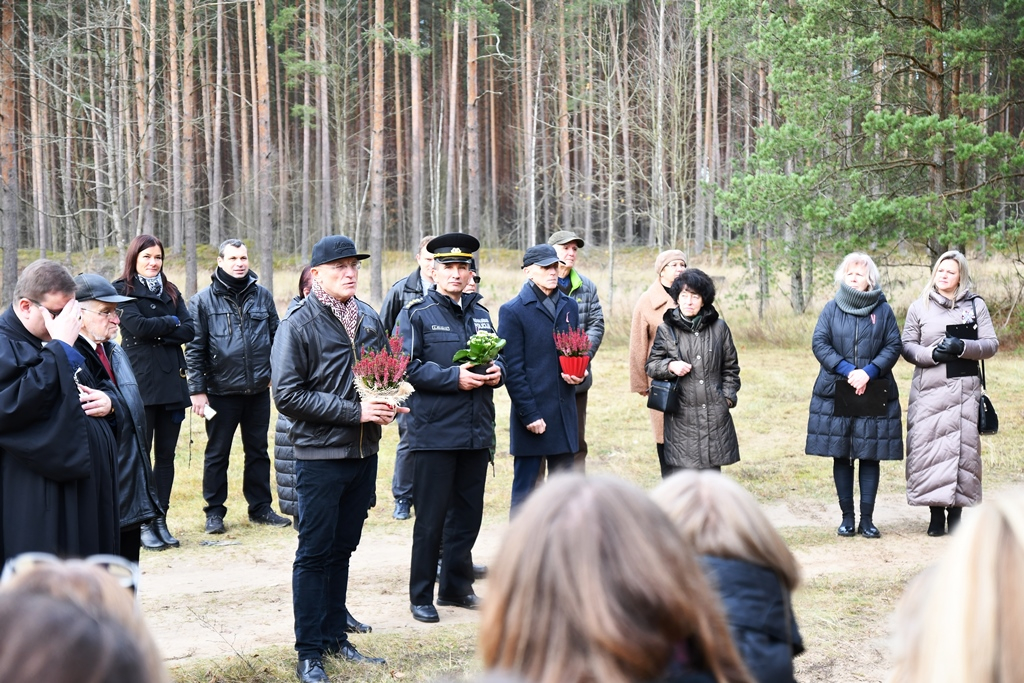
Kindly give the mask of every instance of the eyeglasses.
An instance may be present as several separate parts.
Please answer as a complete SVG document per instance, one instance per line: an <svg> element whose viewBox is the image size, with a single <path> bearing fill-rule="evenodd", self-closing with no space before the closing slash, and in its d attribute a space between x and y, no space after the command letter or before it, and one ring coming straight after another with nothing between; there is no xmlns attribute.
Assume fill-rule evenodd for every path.
<svg viewBox="0 0 1024 683"><path fill-rule="evenodd" d="M40 302L30 299L28 299L30 302L41 309L43 309L50 313L54 317L56 317L62 313L62 310L57 310L55 311L44 306Z"/></svg>
<svg viewBox="0 0 1024 683"><path fill-rule="evenodd" d="M136 593L140 581L141 573L138 565L119 556L106 554L96 554L77 560L72 560L99 567L103 569L112 576L124 587ZM17 575L27 573L42 565L61 565L66 563L56 556L49 553L39 552L25 552L10 558L6 562L0 575L0 584L6 584Z"/></svg>
<svg viewBox="0 0 1024 683"><path fill-rule="evenodd" d="M361 269L361 264L358 262L354 263L327 263L317 267L322 268L327 267L335 270L346 271L357 271Z"/></svg>
<svg viewBox="0 0 1024 683"><path fill-rule="evenodd" d="M81 307L81 310L90 312L108 319L114 317L120 318L123 314L125 308L117 308L112 311L99 311L83 307Z"/></svg>
<svg viewBox="0 0 1024 683"><path fill-rule="evenodd" d="M664 267L665 268L686 269L687 265L685 261L679 260L675 260L667 263Z"/></svg>

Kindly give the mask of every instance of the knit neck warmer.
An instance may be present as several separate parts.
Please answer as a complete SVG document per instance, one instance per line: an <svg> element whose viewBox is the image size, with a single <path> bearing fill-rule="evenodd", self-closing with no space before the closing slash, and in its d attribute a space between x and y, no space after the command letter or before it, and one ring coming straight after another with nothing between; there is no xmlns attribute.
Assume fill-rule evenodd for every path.
<svg viewBox="0 0 1024 683"><path fill-rule="evenodd" d="M146 286L149 291L159 297L162 293L163 289L163 283L162 274L152 277L147 277L137 274L136 276L140 282Z"/></svg>
<svg viewBox="0 0 1024 683"><path fill-rule="evenodd" d="M244 276L240 278L234 277L218 266L216 273L217 277L232 293L237 294L241 292L248 286L250 278L248 273Z"/></svg>
<svg viewBox="0 0 1024 683"><path fill-rule="evenodd" d="M325 291L317 280L313 280L311 293L319 302L328 307L343 326L350 339L355 341L358 322L358 306L354 296L343 302L329 294Z"/></svg>
<svg viewBox="0 0 1024 683"><path fill-rule="evenodd" d="M836 304L842 311L851 315L862 317L868 315L877 305L882 295L882 290L878 287L868 291L857 290L842 282L835 296Z"/></svg>

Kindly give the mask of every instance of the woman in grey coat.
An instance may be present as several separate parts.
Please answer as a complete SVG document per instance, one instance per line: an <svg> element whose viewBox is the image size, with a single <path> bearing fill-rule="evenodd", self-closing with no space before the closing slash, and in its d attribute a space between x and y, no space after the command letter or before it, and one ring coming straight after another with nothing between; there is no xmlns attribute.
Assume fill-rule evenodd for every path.
<svg viewBox="0 0 1024 683"><path fill-rule="evenodd" d="M971 282L966 258L959 251L950 251L941 255L935 265L928 286L909 309L902 337L903 357L915 367L909 400L906 461L907 497L909 505L930 506L931 519L927 532L929 536L942 536L948 529L951 533L960 521L962 507L975 505L981 501L981 443L977 425L981 387L977 361L990 358L998 351L998 340L985 302L970 290ZM967 325L950 331L950 325Z"/></svg>
<svg viewBox="0 0 1024 683"><path fill-rule="evenodd" d="M679 307L666 311L645 366L647 374L654 379L667 380L675 379L679 410L665 414L664 443L665 476L681 469L719 469L740 460L737 437L730 411L736 405L740 381L740 368L731 332L714 307L715 287L709 276L699 269L687 269L674 280L670 293Z"/></svg>
<svg viewBox="0 0 1024 683"><path fill-rule="evenodd" d="M891 371L899 358L902 346L895 316L879 286L879 272L871 258L863 253L848 254L834 274L839 288L834 299L827 303L820 315L812 336L812 349L821 366L812 393L805 450L806 454L833 457L833 475L842 515L837 535L849 537L859 533L867 538L880 538L880 533L873 523L873 512L880 475L880 461L903 459L902 416L897 387ZM878 415L836 415L836 392L844 393L844 382L856 396L864 396L872 383L870 396L886 392ZM853 487L855 459L860 461L859 474L861 523L855 526Z"/></svg>

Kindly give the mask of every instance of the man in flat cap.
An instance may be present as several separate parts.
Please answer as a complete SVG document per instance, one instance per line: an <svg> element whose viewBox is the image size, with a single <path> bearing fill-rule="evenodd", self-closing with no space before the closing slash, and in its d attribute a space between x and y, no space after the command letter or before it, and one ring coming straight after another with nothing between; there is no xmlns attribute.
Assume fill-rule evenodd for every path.
<svg viewBox="0 0 1024 683"><path fill-rule="evenodd" d="M443 537L444 547L437 598L437 605L479 609L479 600L473 589L474 574L470 555L481 525L486 474L494 432L493 388L502 383L504 364L500 357L485 367L454 363L453 356L467 346L474 333L495 331L488 311L479 303L480 294L464 293L473 276L470 267L473 252L479 249L479 240L469 235L451 232L434 239L426 245L434 260L435 287L424 297L407 304L398 317L396 329L403 337L403 351L411 357L406 375L417 391L411 396L406 436L413 458L417 514L414 528L410 576L411 615L420 622L438 622L439 616L433 602L439 550Z"/></svg>
<svg viewBox="0 0 1024 683"><path fill-rule="evenodd" d="M385 664L383 659L364 656L348 641L346 604L350 557L358 545L376 479L381 426L393 421L397 410L386 403L359 398L352 369L362 353L387 348L387 332L373 308L355 297L360 263L370 255L358 253L352 240L343 236L327 236L313 246L311 262L312 287L307 298L282 321L275 339L271 358L273 395L278 410L293 421L287 433L294 449L299 518L298 546L293 566L292 589L298 677L304 683L322 683L328 680L321 661L325 653L362 663Z"/></svg>
<svg viewBox="0 0 1024 683"><path fill-rule="evenodd" d="M593 281L579 273L575 268L579 250L584 247L584 240L568 229L552 233L547 242L554 247L561 262L558 266L558 288L564 294L576 300L579 310L579 325L590 339L591 347L588 356L594 357L602 341L605 328L603 313L596 287ZM590 364L590 373L576 388L576 399L578 430L578 448L574 455L574 467L581 472L585 471L585 461L588 450L585 438L586 414L588 393L593 381L593 364Z"/></svg>
<svg viewBox="0 0 1024 683"><path fill-rule="evenodd" d="M553 334L579 327L578 303L557 288L557 268L561 263L553 246L544 244L530 247L524 255L523 268L528 279L518 295L500 308L498 334L506 340L504 355L506 370L505 384L512 402L510 422L511 453L514 457L514 475L511 497L512 512L525 500L536 484L541 463L545 458L549 472L571 468L578 443L575 389L585 378L567 375L561 371Z"/></svg>
<svg viewBox="0 0 1024 683"><path fill-rule="evenodd" d="M145 407L133 369L124 350L113 339L117 336L122 306L135 298L118 294L113 285L100 275L89 273L75 276L76 295L82 314L82 326L74 347L83 356L86 368L97 382L100 389L116 400L120 417L117 421L118 456L117 460L120 526L120 556L134 562L139 563L141 545L150 550L163 550L169 547L150 523L163 514L153 486L153 475L146 447L146 422Z"/></svg>

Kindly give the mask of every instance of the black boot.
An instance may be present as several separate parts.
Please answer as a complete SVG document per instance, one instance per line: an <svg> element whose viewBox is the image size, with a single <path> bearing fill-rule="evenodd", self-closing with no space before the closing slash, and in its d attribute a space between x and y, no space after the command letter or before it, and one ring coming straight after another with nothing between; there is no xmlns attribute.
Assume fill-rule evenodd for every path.
<svg viewBox="0 0 1024 683"><path fill-rule="evenodd" d="M167 526L165 517L161 516L154 520L153 525L157 535L167 546L175 548L180 547L180 542L174 537L170 533Z"/></svg>
<svg viewBox="0 0 1024 683"><path fill-rule="evenodd" d="M948 514L948 532L952 534L959 525L961 519L962 507L950 507L945 510Z"/></svg>
<svg viewBox="0 0 1024 683"><path fill-rule="evenodd" d="M837 535L845 537L851 537L855 535L855 526L854 505L852 497L844 499L839 499L839 503L843 517L841 525L837 528Z"/></svg>
<svg viewBox="0 0 1024 683"><path fill-rule="evenodd" d="M141 546L147 550L158 551L165 550L168 546L160 538L157 534L152 524L148 523L141 524L140 533Z"/></svg>
<svg viewBox="0 0 1024 683"><path fill-rule="evenodd" d="M945 533L946 520L944 508L939 506L930 506L930 522L927 531L927 535L933 537L942 537Z"/></svg>
<svg viewBox="0 0 1024 683"><path fill-rule="evenodd" d="M857 532L866 538L876 539L881 537L879 530L874 526L872 519L873 515L874 504L862 503L860 504L861 514L861 520Z"/></svg>

